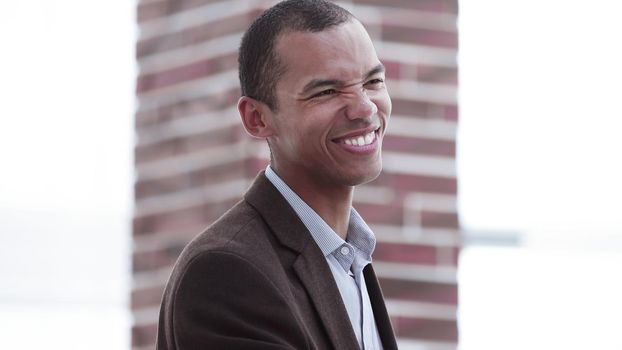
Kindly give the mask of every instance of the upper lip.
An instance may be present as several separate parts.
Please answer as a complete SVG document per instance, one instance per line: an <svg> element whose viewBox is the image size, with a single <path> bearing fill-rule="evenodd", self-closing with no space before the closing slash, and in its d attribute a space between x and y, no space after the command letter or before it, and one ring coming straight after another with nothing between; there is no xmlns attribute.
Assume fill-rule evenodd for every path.
<svg viewBox="0 0 622 350"><path fill-rule="evenodd" d="M337 137L333 138L333 140L336 140L350 138L361 136L363 136L371 132L373 132L381 128L380 127L379 125L373 125L364 129L360 129L352 131Z"/></svg>

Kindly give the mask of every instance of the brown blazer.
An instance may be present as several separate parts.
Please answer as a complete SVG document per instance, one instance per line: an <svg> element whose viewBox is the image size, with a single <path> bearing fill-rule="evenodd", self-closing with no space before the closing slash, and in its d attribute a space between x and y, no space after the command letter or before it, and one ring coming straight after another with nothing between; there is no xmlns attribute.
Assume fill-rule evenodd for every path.
<svg viewBox="0 0 622 350"><path fill-rule="evenodd" d="M186 247L178 259L164 293L160 313L157 341L157 350L237 349L323 349L353 350L359 347L339 291L325 258L308 231L287 202L262 172L258 176L244 198ZM385 350L398 349L378 281L372 267L368 265L363 271L378 328Z"/></svg>

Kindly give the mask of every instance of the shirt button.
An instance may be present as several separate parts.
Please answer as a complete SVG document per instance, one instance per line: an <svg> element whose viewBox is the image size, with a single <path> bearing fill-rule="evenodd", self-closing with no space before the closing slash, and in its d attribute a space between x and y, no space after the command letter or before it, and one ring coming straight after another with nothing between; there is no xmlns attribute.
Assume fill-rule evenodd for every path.
<svg viewBox="0 0 622 350"><path fill-rule="evenodd" d="M340 249L342 255L348 255L350 253L350 249L348 247L344 246Z"/></svg>

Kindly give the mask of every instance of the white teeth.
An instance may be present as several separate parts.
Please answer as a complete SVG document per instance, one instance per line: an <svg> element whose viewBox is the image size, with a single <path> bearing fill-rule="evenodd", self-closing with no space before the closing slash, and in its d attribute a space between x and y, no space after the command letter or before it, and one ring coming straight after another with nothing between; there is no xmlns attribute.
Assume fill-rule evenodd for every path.
<svg viewBox="0 0 622 350"><path fill-rule="evenodd" d="M357 146L362 146L371 144L375 139L375 131L373 131L369 133L368 134L348 139L345 139L343 142L348 145Z"/></svg>

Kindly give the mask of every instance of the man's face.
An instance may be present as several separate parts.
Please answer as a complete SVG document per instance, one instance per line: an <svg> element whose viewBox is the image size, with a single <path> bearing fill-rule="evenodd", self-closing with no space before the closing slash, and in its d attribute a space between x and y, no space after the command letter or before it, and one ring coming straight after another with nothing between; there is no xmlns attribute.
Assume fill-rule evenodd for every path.
<svg viewBox="0 0 622 350"><path fill-rule="evenodd" d="M275 133L269 139L273 156L273 167L288 183L294 181L328 187L357 185L375 179L381 170L381 151L382 141L391 111L391 102L384 83L384 70L367 33L359 21L354 20L318 33L302 32L288 33L279 38L276 46L277 54L286 67L286 72L277 83L276 90L278 109L272 116Z"/></svg>

